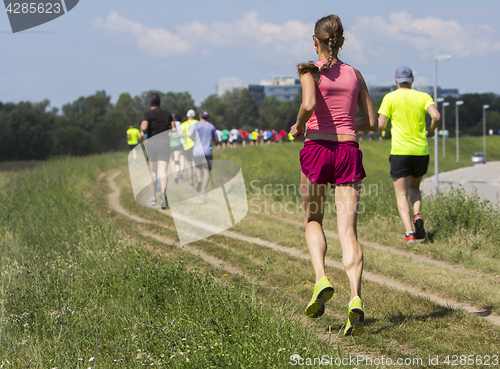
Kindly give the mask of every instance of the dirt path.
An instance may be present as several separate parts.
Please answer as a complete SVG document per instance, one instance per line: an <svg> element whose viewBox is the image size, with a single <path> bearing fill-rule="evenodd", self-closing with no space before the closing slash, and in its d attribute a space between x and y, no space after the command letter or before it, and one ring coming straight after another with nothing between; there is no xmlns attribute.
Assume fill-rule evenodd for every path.
<svg viewBox="0 0 500 369"><path fill-rule="evenodd" d="M394 247L386 246L381 245L375 242L360 239L359 241L362 246L367 246L374 249L392 254L404 256L419 262L423 262L434 265L441 268L464 274L480 276L483 275L482 273L462 268L447 262L433 259L424 255L417 254L404 250L398 249ZM293 220L260 213L263 215L275 219L279 219L285 222L299 226L305 226L302 222L295 221ZM324 230L325 236L339 241L339 237L336 232L329 230Z"/></svg>
<svg viewBox="0 0 500 369"><path fill-rule="evenodd" d="M172 245L199 257L212 266L223 269L232 274L237 274L248 280L251 283L256 283L263 287L271 287L264 281L259 281L255 278L249 278L244 271L228 263L189 245L182 245L174 240L143 230L139 232L142 236L152 238L163 244ZM131 214L119 204L120 191L119 187L115 184L114 180L122 171L116 171L109 175L106 182L112 191L108 196L108 203L111 208L120 214L142 224L153 224L152 222L135 215ZM242 236L233 232L223 232L226 236L249 242L249 237ZM342 321L346 317L335 313L327 308L326 312ZM270 243L257 239L253 243L270 246ZM159 212L166 213L171 216L170 210L163 211L157 208ZM100 180L104 178L107 173L104 173L97 178ZM303 324L310 324L306 319ZM301 299L297 296L293 297L297 299ZM218 245L223 247L223 245Z"/></svg>
<svg viewBox="0 0 500 369"><path fill-rule="evenodd" d="M437 304L457 309L462 309L469 312L483 317L494 324L500 326L500 316L483 311L471 305L442 298L438 296L404 284L398 281L371 272L363 271L363 278L367 280L418 296L424 297ZM293 248L283 246L267 241L258 238L245 236L231 231L225 231L219 234L224 236L246 242L252 243L269 248L275 251L283 252L294 257L309 260L309 256L301 251ZM140 223L149 223L149 221L127 212L119 203L120 190L113 181L122 171L117 171L108 176L108 184L112 190L108 199L110 207L122 215ZM242 271L235 267L188 245L181 246L170 240L168 242L182 248L187 251L201 257L209 263L217 267L223 265L226 270L236 273L243 275ZM344 270L342 263L338 261L326 258L324 263L328 266L338 269ZM394 248L389 248L370 242L370 244L375 245L385 251L391 252ZM147 233L147 237L154 237L162 242L159 236ZM412 257L415 255L399 250L395 250ZM163 213L171 215L169 211L158 210ZM427 259L433 260L422 255L422 262ZM334 238L336 234L332 232ZM440 266L442 262L438 262Z"/></svg>

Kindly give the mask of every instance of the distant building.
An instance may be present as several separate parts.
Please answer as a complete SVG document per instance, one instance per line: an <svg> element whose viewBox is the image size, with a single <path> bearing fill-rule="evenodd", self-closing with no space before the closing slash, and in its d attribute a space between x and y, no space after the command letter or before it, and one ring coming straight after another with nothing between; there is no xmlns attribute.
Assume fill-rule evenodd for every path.
<svg viewBox="0 0 500 369"><path fill-rule="evenodd" d="M388 93L397 89L398 88L396 84L389 86L368 86L369 93L372 100L375 100L384 96ZM459 97L459 89L444 89L438 86L437 91L438 97L444 97L442 98L451 97L458 99ZM430 96L434 97L434 86L423 86L413 85L412 87L416 90L428 93Z"/></svg>
<svg viewBox="0 0 500 369"><path fill-rule="evenodd" d="M274 77L261 80L259 85L248 85L249 91L255 101L256 105L259 105L265 97L270 97L275 96L280 101L292 101L295 97L300 92L301 88L300 80L295 77L283 76L285 77Z"/></svg>
<svg viewBox="0 0 500 369"><path fill-rule="evenodd" d="M248 89L255 102L256 105L259 106L266 96L264 86L262 85L248 85Z"/></svg>
<svg viewBox="0 0 500 369"><path fill-rule="evenodd" d="M275 96L280 101L292 101L300 91L301 87L300 81L298 78L285 76L286 77L274 77L267 79L262 79L259 84L244 85L239 77L228 77L220 79L217 88L217 95L221 98L226 92L231 92L236 89L240 89L247 88L254 99L257 106L267 97Z"/></svg>
<svg viewBox="0 0 500 369"><path fill-rule="evenodd" d="M299 78L288 76L281 77L272 77L268 79L262 79L259 84L244 85L240 77L227 77L220 79L217 88L217 95L221 97L228 92L231 92L236 89L242 89L247 88L254 100L257 106L267 97L275 96L280 101L293 101L296 95L300 93L301 87ZM375 100L384 96L388 93L397 89L397 84L387 86L380 86L374 85L368 86L370 97ZM459 89L444 89L438 86L438 96L444 98L448 97L459 98ZM433 97L434 91L433 86L420 86L414 85L413 88L427 93Z"/></svg>
<svg viewBox="0 0 500 369"><path fill-rule="evenodd" d="M229 92L231 92L236 89L242 89L247 87L248 86L244 85L242 79L238 77L224 77L219 80L216 88L218 97L222 97L224 95Z"/></svg>
<svg viewBox="0 0 500 369"><path fill-rule="evenodd" d="M459 90L457 89L440 89L442 88L438 86L437 92L439 97L444 97L442 98L451 97L458 99L460 98Z"/></svg>
<svg viewBox="0 0 500 369"><path fill-rule="evenodd" d="M368 86L369 95L372 100L375 100L384 96L388 93L393 91L397 89L397 85L387 86L375 86L371 85L373 86Z"/></svg>
<svg viewBox="0 0 500 369"><path fill-rule="evenodd" d="M287 76L283 76L285 77L274 77L267 79L262 79L260 82L261 85L283 86L300 85L300 81L299 78Z"/></svg>

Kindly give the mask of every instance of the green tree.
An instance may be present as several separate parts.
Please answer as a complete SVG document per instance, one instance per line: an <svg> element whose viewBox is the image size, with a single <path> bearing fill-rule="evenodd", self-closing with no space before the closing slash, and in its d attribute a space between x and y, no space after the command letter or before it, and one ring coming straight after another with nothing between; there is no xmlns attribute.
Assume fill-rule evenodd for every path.
<svg viewBox="0 0 500 369"><path fill-rule="evenodd" d="M498 130L500 129L500 112L496 111L490 111L486 110L486 133L488 136L490 128L494 130L494 134L498 134ZM478 136L483 136L483 120L481 116L481 121L476 125L468 130L467 133L471 135Z"/></svg>
<svg viewBox="0 0 500 369"><path fill-rule="evenodd" d="M16 104L10 103L4 104L0 110L0 143L0 160L31 160L36 159L41 160L47 158L51 151L52 143L52 139L50 131L55 121L54 111L48 113L46 110L50 103L47 99L39 103L23 102Z"/></svg>
<svg viewBox="0 0 500 369"><path fill-rule="evenodd" d="M227 100L221 99L214 94L209 96L201 103L200 110L207 110L210 115L209 121L213 124L219 129L222 129L228 127L227 118L229 108Z"/></svg>
<svg viewBox="0 0 500 369"><path fill-rule="evenodd" d="M111 112L98 121L93 130L92 135L99 151L113 151L122 149L126 149L127 145L126 140L126 131L131 125L139 129L143 113L143 107L138 99L133 99L129 93L122 93L118 99Z"/></svg>
<svg viewBox="0 0 500 369"><path fill-rule="evenodd" d="M106 95L105 91L97 91L96 94L86 97L81 97L72 103L64 105L62 109L65 116L70 125L76 125L88 132L91 132L98 122L103 119L105 115L109 113L112 109L112 104L110 103L111 97Z"/></svg>
<svg viewBox="0 0 500 369"><path fill-rule="evenodd" d="M297 105L297 101L280 101L274 96L266 97L261 103L259 107L259 119L260 123L258 129L288 130L295 123L298 111Z"/></svg>
<svg viewBox="0 0 500 369"><path fill-rule="evenodd" d="M488 111L486 115L486 130L493 129L495 135L496 134L500 134L500 112L498 111Z"/></svg>
<svg viewBox="0 0 500 369"><path fill-rule="evenodd" d="M186 119L186 112L191 109L195 109L195 104L189 92L180 92L178 93L168 92L165 96L164 100L162 100L162 107L169 111L173 114L177 114Z"/></svg>
<svg viewBox="0 0 500 369"><path fill-rule="evenodd" d="M255 104L254 100L248 89L242 89L239 94L239 100L236 105L235 124L237 128L242 128L250 130L255 128L258 117L258 109Z"/></svg>
<svg viewBox="0 0 500 369"><path fill-rule="evenodd" d="M144 110L142 104L136 99L132 98L129 93L122 93L119 97L111 112L111 114L117 115L122 121L124 126L139 126L141 121Z"/></svg>
<svg viewBox="0 0 500 369"><path fill-rule="evenodd" d="M210 120L218 129L237 127L235 128L253 129L256 127L258 118L258 111L253 98L247 89L236 89L220 97L214 94L210 96L202 102L200 109L209 111L210 115Z"/></svg>
<svg viewBox="0 0 500 369"><path fill-rule="evenodd" d="M460 96L464 103L464 104L460 106L460 111L459 115L460 121L460 128L461 132L472 135L477 134L482 134L482 123L483 119L482 106L486 104L492 104L495 99L495 94L465 94Z"/></svg>
<svg viewBox="0 0 500 369"><path fill-rule="evenodd" d="M490 114L495 111L500 111L500 98L492 93L485 93L481 94L462 94L458 100L464 100L464 104L459 106L459 128L461 134L478 135L482 135L483 114L482 109L482 105L491 105L488 114ZM458 99L452 98L446 98L445 101L450 102L450 106L446 108L446 128L450 133L451 137L455 135L456 119L456 114L455 103ZM440 105L439 107L440 112L442 111Z"/></svg>
<svg viewBox="0 0 500 369"><path fill-rule="evenodd" d="M53 136L54 142L52 154L57 155L65 155L84 156L93 153L97 151L96 145L90 133L77 126L60 126L53 131Z"/></svg>

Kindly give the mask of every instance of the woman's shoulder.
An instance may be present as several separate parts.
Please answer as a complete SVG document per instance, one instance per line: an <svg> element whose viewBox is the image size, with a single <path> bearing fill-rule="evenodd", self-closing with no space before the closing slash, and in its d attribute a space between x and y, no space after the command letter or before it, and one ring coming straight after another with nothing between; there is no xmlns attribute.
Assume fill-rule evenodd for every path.
<svg viewBox="0 0 500 369"><path fill-rule="evenodd" d="M332 63L329 69L329 73L335 76L335 79L339 78L344 83L351 83L356 84L360 86L363 84L363 78L360 72L349 64L342 61L335 62L337 63Z"/></svg>
<svg viewBox="0 0 500 369"><path fill-rule="evenodd" d="M313 63L319 68L321 68L323 65L327 63L327 60L319 60L321 61L317 61Z"/></svg>
<svg viewBox="0 0 500 369"><path fill-rule="evenodd" d="M350 70L356 73L357 75L359 72L359 71L351 65L342 61L338 62L340 63L335 63L340 67L338 68L346 69Z"/></svg>
<svg viewBox="0 0 500 369"><path fill-rule="evenodd" d="M337 63L332 63L330 69L335 69L339 72L345 74L346 74L347 71L347 75L356 76L358 80L362 80L362 76L360 72L355 68L351 65L342 61L338 61Z"/></svg>

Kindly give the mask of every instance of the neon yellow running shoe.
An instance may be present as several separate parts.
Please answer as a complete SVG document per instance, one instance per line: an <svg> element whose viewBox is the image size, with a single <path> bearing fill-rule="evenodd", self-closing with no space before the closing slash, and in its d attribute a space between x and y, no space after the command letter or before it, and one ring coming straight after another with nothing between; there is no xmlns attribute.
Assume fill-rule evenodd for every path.
<svg viewBox="0 0 500 369"><path fill-rule="evenodd" d="M363 324L364 319L363 304L362 300L358 297L355 297L352 301L349 307L348 314L348 318L344 333L345 336L350 336L348 335L356 336L360 335L364 333Z"/></svg>
<svg viewBox="0 0 500 369"><path fill-rule="evenodd" d="M308 305L306 309L306 315L312 318L317 318L323 315L325 308L324 309L325 302L332 298L334 293L334 289L328 280L326 276L320 279L320 280L314 288L313 295L311 300Z"/></svg>

